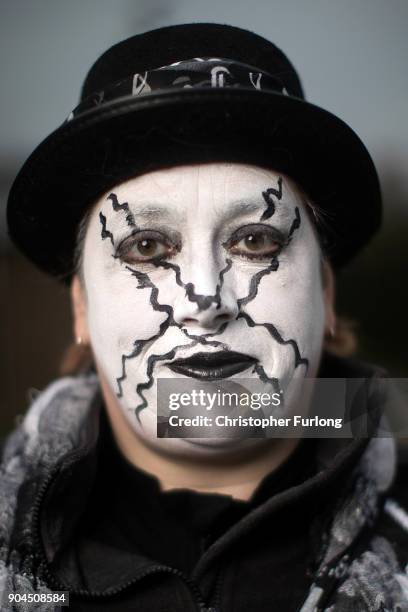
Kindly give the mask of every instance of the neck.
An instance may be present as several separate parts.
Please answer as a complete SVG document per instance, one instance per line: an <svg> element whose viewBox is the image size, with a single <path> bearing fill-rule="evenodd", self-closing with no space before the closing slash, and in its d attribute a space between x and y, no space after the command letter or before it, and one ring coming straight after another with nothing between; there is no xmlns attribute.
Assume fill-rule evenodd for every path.
<svg viewBox="0 0 408 612"><path fill-rule="evenodd" d="M248 500L252 495L264 476L276 470L291 454L298 443L298 439L271 439L255 441L251 440L244 441L238 450L222 453L212 448L193 456L189 453L174 452L171 447L161 447L146 440L135 432L126 419L106 381L101 375L101 384L108 416L117 445L124 456L132 465L156 477L159 481L162 490L185 488L201 492L226 494L241 500Z"/></svg>

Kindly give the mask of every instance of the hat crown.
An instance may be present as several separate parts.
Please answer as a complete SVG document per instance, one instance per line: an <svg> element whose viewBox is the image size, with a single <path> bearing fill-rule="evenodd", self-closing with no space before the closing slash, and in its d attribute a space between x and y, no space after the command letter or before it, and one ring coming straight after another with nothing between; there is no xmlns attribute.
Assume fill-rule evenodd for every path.
<svg viewBox="0 0 408 612"><path fill-rule="evenodd" d="M164 27L133 36L109 48L92 66L85 80L82 90L81 101L96 91L103 90L111 84L127 77L132 74L156 68L193 57L212 56L227 58L255 66L273 75L278 74L292 92L298 97L304 98L300 80L294 67L282 51L272 43L260 36L247 30L229 25L210 23L191 23Z"/></svg>

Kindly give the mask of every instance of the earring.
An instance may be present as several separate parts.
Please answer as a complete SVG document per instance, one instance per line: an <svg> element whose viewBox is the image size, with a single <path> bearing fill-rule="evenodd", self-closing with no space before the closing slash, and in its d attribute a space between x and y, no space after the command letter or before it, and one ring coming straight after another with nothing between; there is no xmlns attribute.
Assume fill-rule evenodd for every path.
<svg viewBox="0 0 408 612"><path fill-rule="evenodd" d="M78 336L76 339L76 345L81 346L83 344L83 340L81 336Z"/></svg>
<svg viewBox="0 0 408 612"><path fill-rule="evenodd" d="M335 329L334 325L330 327L329 332L330 337L332 340L335 336Z"/></svg>

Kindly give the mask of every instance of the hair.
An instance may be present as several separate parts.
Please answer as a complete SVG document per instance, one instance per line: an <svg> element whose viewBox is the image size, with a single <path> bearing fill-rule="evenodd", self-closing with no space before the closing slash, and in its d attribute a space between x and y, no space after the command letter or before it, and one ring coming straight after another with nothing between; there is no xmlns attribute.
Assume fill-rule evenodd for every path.
<svg viewBox="0 0 408 612"><path fill-rule="evenodd" d="M84 247L86 235L89 223L92 210L92 207L89 207L81 219L77 228L76 235L73 258L73 276L76 275L80 278L82 285L84 285L83 268Z"/></svg>
<svg viewBox="0 0 408 612"><path fill-rule="evenodd" d="M324 337L324 348L327 352L340 357L348 357L354 354L357 348L356 323L345 317L337 316L335 329L332 337ZM64 376L79 374L87 371L93 367L93 359L91 347L73 343L65 350L60 366L60 374ZM325 233L325 218L324 211L312 201L300 186L294 182L296 188L315 230L321 253L322 273L323 277L323 264L331 266L326 250ZM73 272L72 276L77 275L84 287L83 262L85 239L92 210L92 206L86 210L77 228L73 260Z"/></svg>

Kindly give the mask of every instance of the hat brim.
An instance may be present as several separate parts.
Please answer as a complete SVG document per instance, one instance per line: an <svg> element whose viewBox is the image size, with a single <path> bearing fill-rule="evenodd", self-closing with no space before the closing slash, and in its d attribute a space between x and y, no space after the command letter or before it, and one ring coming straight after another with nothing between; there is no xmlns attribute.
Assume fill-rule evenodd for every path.
<svg viewBox="0 0 408 612"><path fill-rule="evenodd" d="M103 193L126 178L163 167L189 163L225 161L250 163L272 168L290 176L298 182L319 209L327 253L335 268L344 265L364 246L379 227L381 220L381 196L377 174L369 153L354 131L333 114L303 100L275 93L235 88L234 89L161 91L140 97L128 97L100 106L61 126L39 145L23 166L10 191L7 214L11 238L27 257L45 271L68 280L73 271L73 256L78 224L86 209Z"/></svg>

